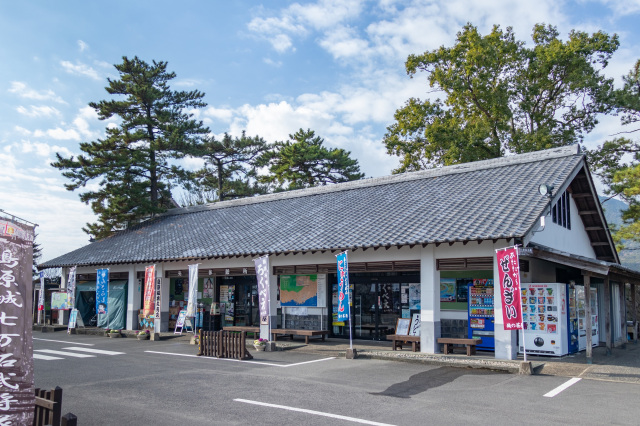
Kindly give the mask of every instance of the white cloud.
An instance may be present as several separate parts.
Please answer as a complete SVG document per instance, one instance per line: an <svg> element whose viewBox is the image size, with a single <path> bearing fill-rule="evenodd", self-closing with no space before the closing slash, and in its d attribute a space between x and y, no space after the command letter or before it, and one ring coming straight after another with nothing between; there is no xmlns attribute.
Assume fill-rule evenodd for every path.
<svg viewBox="0 0 640 426"><path fill-rule="evenodd" d="M32 142L27 140L23 140L18 144L13 144L20 149L22 153L33 153L39 156L48 158L54 153L58 152L62 154L67 157L72 155L72 152L67 148L63 146L54 145L50 145L46 143L38 142Z"/></svg>
<svg viewBox="0 0 640 426"><path fill-rule="evenodd" d="M89 49L89 47L87 43L81 40L78 40L77 42L80 52L84 52L84 51Z"/></svg>
<svg viewBox="0 0 640 426"><path fill-rule="evenodd" d="M211 117L224 122L230 122L233 117L234 113L232 109L228 109L211 107L207 107L204 111L200 112L206 117Z"/></svg>
<svg viewBox="0 0 640 426"><path fill-rule="evenodd" d="M14 93L21 98L37 100L41 101L50 100L60 103L66 103L51 90L47 90L42 92L39 92L30 88L23 82L13 81L9 89L7 90L11 93Z"/></svg>
<svg viewBox="0 0 640 426"><path fill-rule="evenodd" d="M66 130L59 127L53 129L49 129L45 131L40 130L36 130L33 132L33 136L38 138L49 137L53 139L60 140L73 140L78 141L81 139L80 135L76 130L72 129L68 129Z"/></svg>
<svg viewBox="0 0 640 426"><path fill-rule="evenodd" d="M89 77L95 80L102 80L102 78L95 69L85 64L80 63L74 64L68 61L61 61L60 63L63 68L66 71L71 74L84 76Z"/></svg>
<svg viewBox="0 0 640 426"><path fill-rule="evenodd" d="M595 1L603 4L612 9L616 16L626 16L636 14L640 11L640 0L628 0L624 1L614 0L586 0L586 2L591 2Z"/></svg>
<svg viewBox="0 0 640 426"><path fill-rule="evenodd" d="M21 114L30 117L34 118L43 117L62 116L59 110L53 107L47 106L37 106L31 105L27 108L23 106L19 106L15 109Z"/></svg>

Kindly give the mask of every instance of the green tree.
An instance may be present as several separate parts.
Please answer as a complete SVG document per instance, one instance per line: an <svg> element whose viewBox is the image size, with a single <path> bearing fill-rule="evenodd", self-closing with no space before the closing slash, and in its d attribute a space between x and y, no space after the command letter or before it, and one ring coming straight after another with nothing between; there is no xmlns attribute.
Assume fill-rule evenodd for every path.
<svg viewBox="0 0 640 426"><path fill-rule="evenodd" d="M589 159L595 171L605 185L605 193L612 197L617 196L629 205L628 209L622 212L623 225L616 229L613 235L619 250L632 248L637 249L640 242L640 142L624 137L619 137L608 141L589 152ZM612 100L615 110L621 117L621 124L635 126L640 120L640 59L629 73L623 77L624 84L622 89L617 90L613 93ZM634 128L623 133L634 133L640 129Z"/></svg>
<svg viewBox="0 0 640 426"><path fill-rule="evenodd" d="M315 135L315 131L299 129L295 134L289 135L290 140L283 142L276 142L274 149L264 154L261 159L261 165L267 166L270 174L258 177L261 182L272 184L276 186L276 190L291 190L361 179L365 176L360 170L357 160L350 158L350 152L336 148L328 149L323 145L324 139Z"/></svg>
<svg viewBox="0 0 640 426"><path fill-rule="evenodd" d="M483 37L473 25L467 24L458 35L453 47L443 47L417 55L410 55L406 62L406 71L412 78L419 70L427 73L430 87L444 94L444 99L427 99L411 98L394 114L395 122L387 128L384 141L388 154L401 157L401 163L396 172L401 172L498 157L508 152L522 153L580 142L597 124L596 115L608 110L607 96L612 89L612 81L599 74L619 45L618 38L598 31L592 35L572 30L567 41L560 40L555 26L534 25L532 36L533 46L529 47L516 39L510 27L503 31L495 25L490 34Z"/></svg>
<svg viewBox="0 0 640 426"><path fill-rule="evenodd" d="M105 131L105 137L92 142L80 143L81 156L65 158L58 153L56 161L51 164L72 182L64 186L71 191L86 187L90 181L98 180L99 189L86 191L80 194L80 199L91 206L98 219L96 223L88 224L83 230L97 238L102 238L153 216L172 206L171 186L190 177L187 172L172 160L181 158L191 152L201 135L207 131L199 121L194 120L190 110L207 106L202 100L204 94L198 91L172 91L168 84L177 74L167 71L167 63L153 61L152 65L136 57L130 59L123 57L123 63L115 65L120 77L114 80L108 79L107 93L121 98L89 103L101 120L110 120Z"/></svg>
<svg viewBox="0 0 640 426"><path fill-rule="evenodd" d="M260 157L272 147L258 136L251 138L243 132L241 137L233 137L226 133L220 141L213 136L208 137L197 147L196 156L204 158L205 162L204 168L194 173L197 184L189 192L190 198L187 199L185 204L201 204L211 202L248 197L259 194L263 194L267 192L266 186L260 185L257 181L256 163Z"/></svg>

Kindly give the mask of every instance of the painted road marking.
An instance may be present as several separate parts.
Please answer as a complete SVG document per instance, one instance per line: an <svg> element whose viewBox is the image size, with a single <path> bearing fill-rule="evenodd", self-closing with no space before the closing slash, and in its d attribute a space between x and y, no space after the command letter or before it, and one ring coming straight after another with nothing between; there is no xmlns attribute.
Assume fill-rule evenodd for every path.
<svg viewBox="0 0 640 426"><path fill-rule="evenodd" d="M293 411L338 419L343 420L364 424L382 426L393 426L389 424L371 421L357 418L334 414L330 413L326 413L317 411L286 406L261 402L242 399L234 399L234 401L246 403L256 405Z"/></svg>
<svg viewBox="0 0 640 426"><path fill-rule="evenodd" d="M285 365L258 361L230 359L226 358L217 358L201 356L190 354L184 354L164 352L152 351L145 351L146 353L150 353L166 355L175 356L191 357L195 358L211 360L216 361L223 361L240 362L254 364L271 366L284 368L306 364L311 363L325 361L335 359L335 357L331 357L315 360L296 363Z"/></svg>
<svg viewBox="0 0 640 426"><path fill-rule="evenodd" d="M42 352L57 355L67 356L79 358L84 358L95 357L95 355L91 355L83 354L68 352L54 350L46 349L39 349L34 351Z"/></svg>
<svg viewBox="0 0 640 426"><path fill-rule="evenodd" d="M548 397L550 398L555 396L581 380L581 378L573 378L544 395L544 397Z"/></svg>
<svg viewBox="0 0 640 426"><path fill-rule="evenodd" d="M56 360L65 359L63 358L50 356L34 353L33 356L34 359L49 360Z"/></svg>
<svg viewBox="0 0 640 426"><path fill-rule="evenodd" d="M87 346L94 346L94 344L81 343L75 342L63 341L55 340L43 339L37 338L33 338L33 340L45 341L52 342L56 342L61 343L78 345Z"/></svg>
<svg viewBox="0 0 640 426"><path fill-rule="evenodd" d="M87 348L69 347L65 347L64 350L71 350L85 352L100 354L109 355L120 355L125 354L127 353L120 352L101 350L96 349L92 348Z"/></svg>

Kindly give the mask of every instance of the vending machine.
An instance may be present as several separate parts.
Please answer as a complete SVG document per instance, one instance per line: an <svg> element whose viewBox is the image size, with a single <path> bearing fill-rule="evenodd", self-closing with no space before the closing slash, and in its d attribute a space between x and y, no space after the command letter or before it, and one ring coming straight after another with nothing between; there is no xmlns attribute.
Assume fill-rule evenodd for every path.
<svg viewBox="0 0 640 426"><path fill-rule="evenodd" d="M526 354L538 355L561 356L569 354L569 323L567 291L567 284L557 283L521 283L521 289L523 324L523 330L519 334L519 352L523 354L526 347Z"/></svg>
<svg viewBox="0 0 640 426"><path fill-rule="evenodd" d="M480 338L483 342L476 348L495 350L494 329L494 288L492 279L474 279L469 286L468 295L468 338Z"/></svg>
<svg viewBox="0 0 640 426"><path fill-rule="evenodd" d="M579 351L586 349L586 320L585 297L584 286L575 286L575 296L579 338L578 340ZM590 296L591 312L591 324L592 346L597 346L599 343L599 335L597 301L597 291L595 288L591 288Z"/></svg>

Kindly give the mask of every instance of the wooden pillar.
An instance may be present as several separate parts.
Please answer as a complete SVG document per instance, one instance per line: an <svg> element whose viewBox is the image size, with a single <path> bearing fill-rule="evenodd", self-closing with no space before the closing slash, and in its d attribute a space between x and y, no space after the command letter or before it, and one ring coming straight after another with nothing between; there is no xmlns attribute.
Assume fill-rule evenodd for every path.
<svg viewBox="0 0 640 426"><path fill-rule="evenodd" d="M621 330L620 330L622 341L623 348L625 347L627 340L627 331L626 308L626 299L625 295L626 289L626 284L623 280L620 284L620 313L619 313L621 320Z"/></svg>
<svg viewBox="0 0 640 426"><path fill-rule="evenodd" d="M633 320L634 338L634 343L637 344L638 340L638 323L637 312L638 308L636 302L636 297L637 289L636 284L632 283L631 285L632 291L632 316Z"/></svg>
<svg viewBox="0 0 640 426"><path fill-rule="evenodd" d="M609 356L612 352L612 347L611 306L611 288L609 276L604 277L604 299L603 303L604 307L605 336L606 352Z"/></svg>
<svg viewBox="0 0 640 426"><path fill-rule="evenodd" d="M584 275L584 283L585 305L585 318L586 340L586 358L587 364L592 364L592 342L591 305L591 299L590 292L591 288L590 284L590 275Z"/></svg>

